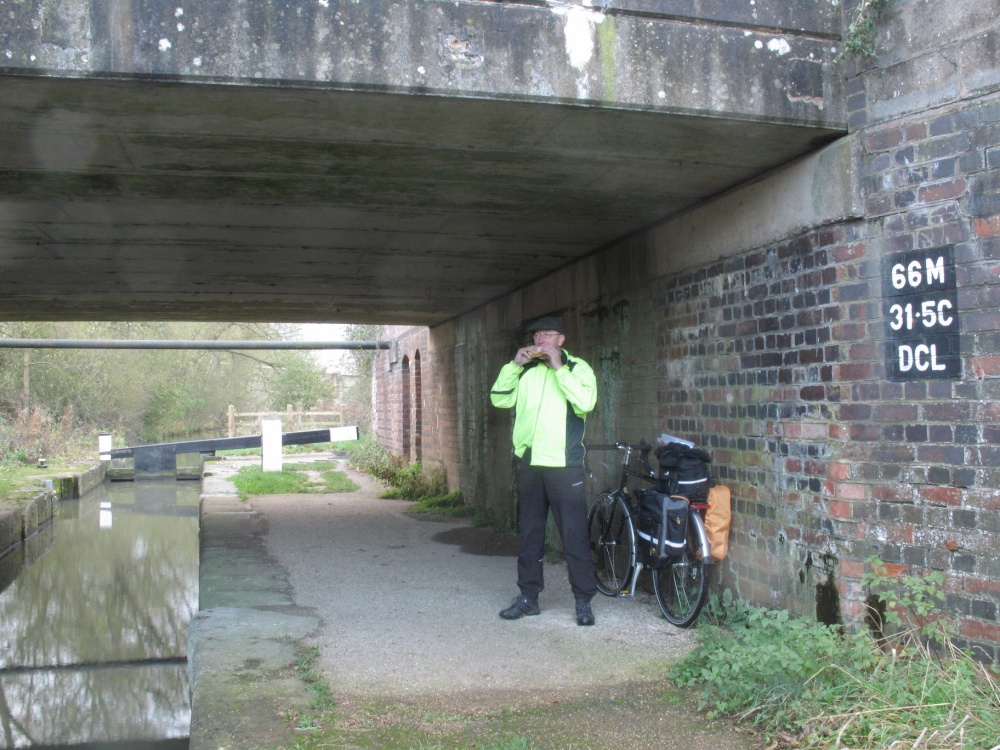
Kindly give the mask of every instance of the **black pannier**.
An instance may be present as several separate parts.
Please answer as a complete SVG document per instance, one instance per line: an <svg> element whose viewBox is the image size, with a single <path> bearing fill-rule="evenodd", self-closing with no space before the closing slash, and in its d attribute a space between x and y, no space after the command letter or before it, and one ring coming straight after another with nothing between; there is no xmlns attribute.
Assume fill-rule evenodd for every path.
<svg viewBox="0 0 1000 750"><path fill-rule="evenodd" d="M689 447L679 443L672 442L655 449L659 464L657 491L669 495L680 495L694 501L707 499L709 485L709 465L711 458L707 452L699 448Z"/></svg>
<svg viewBox="0 0 1000 750"><path fill-rule="evenodd" d="M647 567L656 568L673 562L683 554L686 541L689 509L688 501L682 497L672 497L653 490L646 490L639 493L638 546L642 556L642 561Z"/></svg>

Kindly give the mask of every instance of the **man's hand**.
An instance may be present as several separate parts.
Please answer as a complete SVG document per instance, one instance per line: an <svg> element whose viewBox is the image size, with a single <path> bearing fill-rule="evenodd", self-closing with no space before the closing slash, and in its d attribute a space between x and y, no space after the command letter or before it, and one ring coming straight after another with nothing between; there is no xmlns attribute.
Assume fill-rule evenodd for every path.
<svg viewBox="0 0 1000 750"><path fill-rule="evenodd" d="M533 355L537 356L536 352L540 348L532 345L521 348L517 352L513 360L515 364L522 366L526 365L533 357Z"/></svg>
<svg viewBox="0 0 1000 750"><path fill-rule="evenodd" d="M518 365L523 366L533 359L541 359L543 363L555 370L559 369L562 365L562 361L561 350L557 347L550 345L531 345L518 350L513 361Z"/></svg>

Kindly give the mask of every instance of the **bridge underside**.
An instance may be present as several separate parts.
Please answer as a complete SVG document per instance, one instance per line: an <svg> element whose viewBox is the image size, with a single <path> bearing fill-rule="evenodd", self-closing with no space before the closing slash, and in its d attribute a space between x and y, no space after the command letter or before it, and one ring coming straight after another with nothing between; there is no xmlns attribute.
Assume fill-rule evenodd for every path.
<svg viewBox="0 0 1000 750"><path fill-rule="evenodd" d="M751 31L749 22L653 19L642 15L604 15L580 8L590 26L579 32L550 8L516 4L423 2L427 55L410 52L391 62L375 46L375 14L354 29L373 38L344 40L366 73L325 80L261 46L260 61L217 50L215 71L191 70L210 34L184 53L174 6L168 34L161 19L128 19L128 55L120 38L122 21L109 9L105 29L92 17L85 57L40 59L32 51L53 53L38 30L0 39L15 50L0 80L0 319L322 321L434 325L494 299L579 258L815 149L844 132L828 32ZM509 50L489 75L491 31L522 34L551 35L549 51ZM592 40L592 59L574 59L571 35ZM314 3L346 15L358 4ZM278 41L295 30L261 23ZM706 45L700 65L681 50ZM657 70L649 69L650 50L657 50ZM412 81L418 70L430 80Z"/></svg>

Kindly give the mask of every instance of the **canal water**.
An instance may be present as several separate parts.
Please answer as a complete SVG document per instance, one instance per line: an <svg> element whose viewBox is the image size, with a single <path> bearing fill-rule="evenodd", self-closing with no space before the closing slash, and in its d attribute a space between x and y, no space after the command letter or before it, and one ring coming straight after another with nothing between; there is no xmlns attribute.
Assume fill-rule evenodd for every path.
<svg viewBox="0 0 1000 750"><path fill-rule="evenodd" d="M16 551L0 559L0 748L42 748L95 747L180 749L188 746L190 712L186 658L188 624L198 608L198 513L200 482L168 480L106 483L79 500L60 502L56 519Z"/></svg>

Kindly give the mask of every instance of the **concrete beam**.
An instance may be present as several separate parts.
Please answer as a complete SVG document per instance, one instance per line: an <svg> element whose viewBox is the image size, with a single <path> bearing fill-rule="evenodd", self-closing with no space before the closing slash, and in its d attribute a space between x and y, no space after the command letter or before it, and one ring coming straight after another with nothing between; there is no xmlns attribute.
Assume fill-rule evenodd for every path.
<svg viewBox="0 0 1000 750"><path fill-rule="evenodd" d="M646 243L655 248L650 271L657 276L671 274L779 241L822 226L863 217L864 207L857 164L858 155L856 139L852 136L843 138L819 151L781 168L748 185L739 188L654 229L649 234Z"/></svg>
<svg viewBox="0 0 1000 750"><path fill-rule="evenodd" d="M176 3L120 3L107 0L2 0L0 13L6 16L0 35L3 70L50 75L121 76L174 81L296 86L583 103L770 121L793 121L843 126L838 76L829 74L839 37L839 10L831 3L802 0L772 10L715 1L694 12L680 2L536 3L435 0L367 0L363 2L265 0L187 5Z"/></svg>

